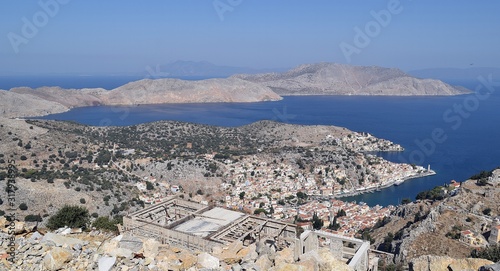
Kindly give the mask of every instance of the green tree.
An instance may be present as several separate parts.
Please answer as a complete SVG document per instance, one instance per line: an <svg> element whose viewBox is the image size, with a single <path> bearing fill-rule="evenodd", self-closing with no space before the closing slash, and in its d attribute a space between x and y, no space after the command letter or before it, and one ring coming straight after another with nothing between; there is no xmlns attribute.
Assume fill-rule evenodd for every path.
<svg viewBox="0 0 500 271"><path fill-rule="evenodd" d="M22 203L19 205L19 209L24 211L28 209L28 207L26 203Z"/></svg>
<svg viewBox="0 0 500 271"><path fill-rule="evenodd" d="M484 215L489 216L491 215L491 208L485 208L482 212Z"/></svg>
<svg viewBox="0 0 500 271"><path fill-rule="evenodd" d="M328 229L336 231L339 229L340 229L341 225L337 222L337 216L335 216L332 222L329 224Z"/></svg>
<svg viewBox="0 0 500 271"><path fill-rule="evenodd" d="M500 244L495 244L497 245L492 245L486 248L478 249L474 249L471 253L471 257L476 258L481 258L489 260L495 262L499 262L500 260Z"/></svg>
<svg viewBox="0 0 500 271"><path fill-rule="evenodd" d="M242 201L244 198L245 194L244 190L243 192L239 193L239 197Z"/></svg>
<svg viewBox="0 0 500 271"><path fill-rule="evenodd" d="M402 205L405 205L411 202L412 201L408 198L403 198L401 202Z"/></svg>
<svg viewBox="0 0 500 271"><path fill-rule="evenodd" d="M313 215L312 224L313 222L313 228L317 230L321 229L323 227L324 223L322 219L320 218L319 217L315 212Z"/></svg>
<svg viewBox="0 0 500 271"><path fill-rule="evenodd" d="M339 217L346 216L346 212L342 209L341 209L337 212L336 217Z"/></svg>
<svg viewBox="0 0 500 271"><path fill-rule="evenodd" d="M87 228L90 221L90 217L89 212L85 207L65 205L60 209L57 213L50 217L47 226L48 228L54 230L62 227L67 226L71 228Z"/></svg>
<svg viewBox="0 0 500 271"><path fill-rule="evenodd" d="M307 199L308 197L309 196L305 193L300 191L296 193L297 198L302 199Z"/></svg>
<svg viewBox="0 0 500 271"><path fill-rule="evenodd" d="M109 217L98 217L92 224L92 226L99 230L102 230L114 232L118 232L118 226L117 228L118 220L117 222L114 218L112 221Z"/></svg>
<svg viewBox="0 0 500 271"><path fill-rule="evenodd" d="M30 214L25 217L25 221L28 222L42 222L42 217L40 215L36 215Z"/></svg>
<svg viewBox="0 0 500 271"><path fill-rule="evenodd" d="M389 232L385 238L384 237L384 242L378 246L378 250L380 250L386 252L391 253L392 249L392 241L394 240L394 236L393 233Z"/></svg>

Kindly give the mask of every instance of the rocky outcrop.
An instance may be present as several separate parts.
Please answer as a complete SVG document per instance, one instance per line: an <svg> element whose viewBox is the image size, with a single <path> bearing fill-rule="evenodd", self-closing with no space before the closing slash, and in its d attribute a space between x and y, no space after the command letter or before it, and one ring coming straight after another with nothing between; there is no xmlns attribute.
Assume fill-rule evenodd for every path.
<svg viewBox="0 0 500 271"><path fill-rule="evenodd" d="M448 257L442 256L437 256L427 255L425 256L421 256L412 260L409 265L411 271L441 271L445 270L450 271L476 270L480 270L481 266L492 264L492 262L488 260L482 259L467 258L463 259L456 259Z"/></svg>
<svg viewBox="0 0 500 271"><path fill-rule="evenodd" d="M419 79L411 76L398 69L394 69L372 66L368 67L362 66L355 66L333 63L319 63L317 64L307 64L299 66L285 73L274 73L251 75L236 75L232 77L243 79L269 87L277 93L281 95L386 95L403 96L426 95L456 95L470 93L470 91L464 88L451 86L438 80L430 79Z"/></svg>
<svg viewBox="0 0 500 271"><path fill-rule="evenodd" d="M434 232L436 228L436 222L438 219L440 214L436 209L432 209L424 220L415 228L409 231L407 231L407 235L403 238L402 242L398 244L399 254L396 255L396 262L406 262L408 255L412 254L412 246L415 241L421 234Z"/></svg>

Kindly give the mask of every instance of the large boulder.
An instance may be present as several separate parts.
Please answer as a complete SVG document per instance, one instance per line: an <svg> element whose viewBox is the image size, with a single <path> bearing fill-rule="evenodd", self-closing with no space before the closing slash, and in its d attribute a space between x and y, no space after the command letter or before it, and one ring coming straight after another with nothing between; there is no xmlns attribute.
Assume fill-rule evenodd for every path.
<svg viewBox="0 0 500 271"><path fill-rule="evenodd" d="M143 244L142 240L136 237L129 235L124 235L119 242L119 247L131 250L133 253L137 253L143 248Z"/></svg>
<svg viewBox="0 0 500 271"><path fill-rule="evenodd" d="M276 263L281 262L290 263L294 263L294 252L292 248L287 247L282 250L277 252L276 251L275 261Z"/></svg>
<svg viewBox="0 0 500 271"><path fill-rule="evenodd" d="M148 258L152 258L154 259L158 255L159 251L160 242L154 239L148 239L143 242L143 253L144 257Z"/></svg>
<svg viewBox="0 0 500 271"><path fill-rule="evenodd" d="M232 243L227 246L229 247L223 249L222 253L219 255L214 255L224 262L229 265L240 262L243 258L250 251L244 251L239 254L238 253L243 247L243 243L240 241L236 241Z"/></svg>
<svg viewBox="0 0 500 271"><path fill-rule="evenodd" d="M70 247L72 247L78 244L79 245L84 245L85 242L81 240L76 238L68 237L49 232L49 233L45 234L41 240L41 243L45 243L50 244L52 243L56 246L62 246L66 245Z"/></svg>
<svg viewBox="0 0 500 271"><path fill-rule="evenodd" d="M182 270L185 270L190 268L194 266L197 262L197 257L190 253L186 251L183 251L179 253L178 258L180 262L180 266L178 267Z"/></svg>
<svg viewBox="0 0 500 271"><path fill-rule="evenodd" d="M53 271L62 269L66 263L68 263L72 258L73 257L71 251L68 250L63 248L56 247L46 254L43 260L43 265L47 270L51 270Z"/></svg>
<svg viewBox="0 0 500 271"><path fill-rule="evenodd" d="M262 255L255 261L255 265L259 267L259 270L268 270L272 267L273 263L271 262L267 256L268 255Z"/></svg>
<svg viewBox="0 0 500 271"><path fill-rule="evenodd" d="M341 271L353 271L353 268L350 267L345 263L341 260L334 257L333 253L328 250L330 249L321 248L323 249L318 250L318 253L320 258L319 267L319 271L328 271L332 270Z"/></svg>
<svg viewBox="0 0 500 271"><path fill-rule="evenodd" d="M197 261L199 266L206 269L210 269L214 270L218 268L219 268L219 259L207 253L203 252L204 253L200 253L197 257Z"/></svg>

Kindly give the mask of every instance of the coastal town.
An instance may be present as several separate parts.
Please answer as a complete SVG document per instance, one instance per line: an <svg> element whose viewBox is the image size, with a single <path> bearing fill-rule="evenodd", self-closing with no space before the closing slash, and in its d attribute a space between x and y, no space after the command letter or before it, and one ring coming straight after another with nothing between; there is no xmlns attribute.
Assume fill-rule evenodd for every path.
<svg viewBox="0 0 500 271"><path fill-rule="evenodd" d="M226 157L219 159L217 153L205 154L204 158L211 163L215 163L222 171L224 180L216 190L206 194L208 188L214 185L204 185L197 191L185 191L182 186L150 176L144 177L144 181L135 185L143 193L138 197L147 204L159 203L167 195L176 194L185 192L188 199L205 204L213 204L230 209L252 214L258 214L272 218L302 225L304 229L312 228L313 217L318 217L322 222L322 228L338 234L352 237L362 229L373 227L377 222L382 220L394 210L394 206L380 206L370 207L364 203L350 202L339 200L343 197L367 193L378 193L383 189L394 185L397 186L406 180L436 174L429 167L389 162L374 154L358 152L354 155L354 163L349 165L320 163L309 165L294 156L289 159L277 159L273 156L260 151L253 155L241 157L236 161ZM337 139L328 134L320 141L324 146L347 149L353 151L373 152L378 150L401 151L401 146L374 137L365 133L353 133ZM314 152L323 153L317 148L305 149L306 156L314 156ZM148 184L158 189L149 191ZM362 174L353 174L353 169L357 172Z"/></svg>

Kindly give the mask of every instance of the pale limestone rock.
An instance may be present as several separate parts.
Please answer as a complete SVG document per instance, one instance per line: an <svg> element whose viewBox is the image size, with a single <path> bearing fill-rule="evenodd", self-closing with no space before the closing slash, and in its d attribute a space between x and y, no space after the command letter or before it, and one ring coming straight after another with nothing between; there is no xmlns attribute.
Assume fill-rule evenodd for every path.
<svg viewBox="0 0 500 271"><path fill-rule="evenodd" d="M308 269L306 270L317 271L319 270L319 263L321 260L319 255L317 251L313 250L314 251L309 251L309 252L305 254L300 257L300 261L296 264L304 266Z"/></svg>
<svg viewBox="0 0 500 271"><path fill-rule="evenodd" d="M218 246L216 246L212 248L212 253L214 256L217 255L221 255L223 252L223 248Z"/></svg>
<svg viewBox="0 0 500 271"><path fill-rule="evenodd" d="M144 241L143 246L143 253L146 258L156 258L159 252L159 249L160 243L154 239L148 239Z"/></svg>
<svg viewBox="0 0 500 271"><path fill-rule="evenodd" d="M110 239L112 240L106 241L102 244L101 243L100 251L105 254L109 254L113 251L117 249L119 246L119 241L118 241L114 239Z"/></svg>
<svg viewBox="0 0 500 271"><path fill-rule="evenodd" d="M272 267L273 263L271 262L267 256L268 255L262 255L255 261L255 265L257 265L260 269L261 270L268 270Z"/></svg>
<svg viewBox="0 0 500 271"><path fill-rule="evenodd" d="M181 262L180 268L183 269L187 269L195 265L197 261L197 257L186 251L182 251L178 256L178 258Z"/></svg>
<svg viewBox="0 0 500 271"><path fill-rule="evenodd" d="M198 255L197 258L198 265L199 265L203 268L210 269L214 269L219 268L219 259L207 253L203 252Z"/></svg>
<svg viewBox="0 0 500 271"><path fill-rule="evenodd" d="M275 262L294 263L294 252L292 248L288 248L288 247L282 250L277 252L275 258Z"/></svg>
<svg viewBox="0 0 500 271"><path fill-rule="evenodd" d="M287 263L283 263L283 264L274 267L268 270L273 271L310 271L303 266L296 264ZM337 271L338 270L332 269L333 270Z"/></svg>
<svg viewBox="0 0 500 271"><path fill-rule="evenodd" d="M63 248L55 247L50 252L46 254L43 260L43 266L48 270L59 270L63 268L65 264L66 263L67 263L71 260L73 256L69 250Z"/></svg>
<svg viewBox="0 0 500 271"><path fill-rule="evenodd" d="M25 223L20 221L16 221L15 223L14 234L20 234L24 232L25 232L26 228L26 227Z"/></svg>
<svg viewBox="0 0 500 271"><path fill-rule="evenodd" d="M320 257L319 267L319 271L328 271L332 270L341 271L352 271L354 270L342 261L338 259L337 260L334 256L328 249L323 248L318 250L318 253Z"/></svg>
<svg viewBox="0 0 500 271"><path fill-rule="evenodd" d="M494 263L490 261L485 259L471 258L468 258L464 259L456 259L447 267L453 271L472 270L477 270L482 266L491 264Z"/></svg>
<svg viewBox="0 0 500 271"><path fill-rule="evenodd" d="M98 261L98 265L99 271L109 271L114 265L116 261L116 257L105 257L107 256L100 258Z"/></svg>
<svg viewBox="0 0 500 271"><path fill-rule="evenodd" d="M259 256L257 252L256 251L256 245L254 244L252 244L248 246L248 248L250 251L247 255L243 257L242 261L245 262L255 262Z"/></svg>
<svg viewBox="0 0 500 271"><path fill-rule="evenodd" d="M122 248L128 249L135 253L137 253L142 249L143 245L143 244L142 240L136 237L128 235L124 235L119 242L119 247Z"/></svg>
<svg viewBox="0 0 500 271"><path fill-rule="evenodd" d="M239 255L238 256L238 252L243 248L243 243L240 241L236 241L232 243L228 246L228 247L224 249L221 255L214 255L217 257L221 260L225 262L226 264L230 265L238 262L246 255L245 252L247 253L250 251L245 251Z"/></svg>
<svg viewBox="0 0 500 271"><path fill-rule="evenodd" d="M85 243L82 240L75 238L63 236L56 234L52 233L48 233L42 238L41 243L47 243L52 242L57 246L62 246L66 245L71 247L77 244L83 245Z"/></svg>
<svg viewBox="0 0 500 271"><path fill-rule="evenodd" d="M133 253L134 252L129 249L125 248L117 248L109 252L109 255L114 257L121 258L132 258Z"/></svg>
<svg viewBox="0 0 500 271"><path fill-rule="evenodd" d="M160 261L155 265L157 266L159 270L166 271L170 270L169 265L167 261Z"/></svg>

